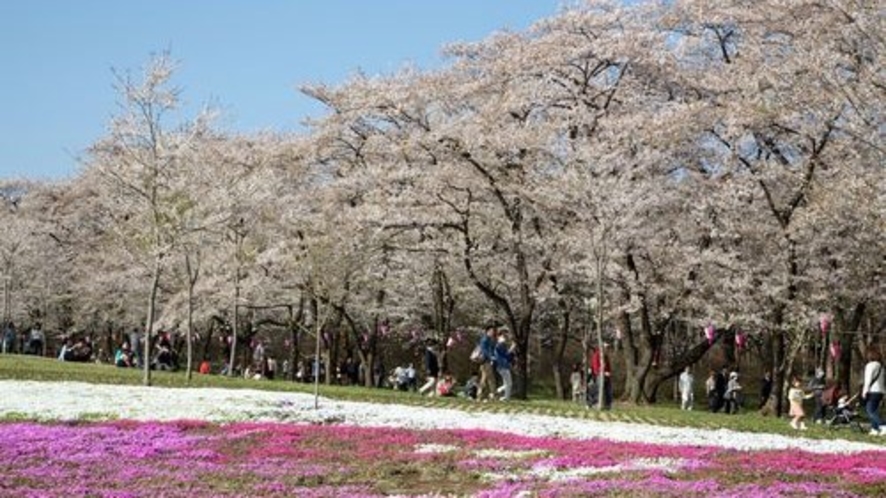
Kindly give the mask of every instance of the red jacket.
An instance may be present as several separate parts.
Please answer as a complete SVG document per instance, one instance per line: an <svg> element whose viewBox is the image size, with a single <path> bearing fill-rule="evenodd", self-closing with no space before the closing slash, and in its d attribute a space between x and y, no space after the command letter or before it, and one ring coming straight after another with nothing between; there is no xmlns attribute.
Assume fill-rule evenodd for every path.
<svg viewBox="0 0 886 498"><path fill-rule="evenodd" d="M594 350L591 359L591 370L594 377L599 376L601 360L599 348ZM604 375L607 376L611 375L611 371L612 355L610 351L607 351L605 355Z"/></svg>

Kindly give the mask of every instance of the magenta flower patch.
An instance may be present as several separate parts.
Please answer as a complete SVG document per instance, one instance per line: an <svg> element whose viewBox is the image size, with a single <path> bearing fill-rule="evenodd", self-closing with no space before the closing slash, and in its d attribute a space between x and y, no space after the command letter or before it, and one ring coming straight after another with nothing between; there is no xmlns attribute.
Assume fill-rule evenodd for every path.
<svg viewBox="0 0 886 498"><path fill-rule="evenodd" d="M487 431L465 430L416 430L325 425L301 425L274 423L242 423L223 425L198 422L0 423L0 495L30 497L102 497L106 498L279 496L322 497L332 496L447 495L492 497L529 496L746 496L886 496L886 452L870 452L839 456L788 451L740 451L698 446L678 446L530 437Z"/></svg>

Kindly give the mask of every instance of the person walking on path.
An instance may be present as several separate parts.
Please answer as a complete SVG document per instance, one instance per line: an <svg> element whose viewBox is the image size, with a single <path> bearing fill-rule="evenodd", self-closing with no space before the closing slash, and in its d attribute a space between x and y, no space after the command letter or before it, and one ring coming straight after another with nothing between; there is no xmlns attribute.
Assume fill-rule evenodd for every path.
<svg viewBox="0 0 886 498"><path fill-rule="evenodd" d="M807 385L807 391L812 392L815 403L815 410L813 414L813 422L817 424L823 423L825 418L825 404L823 398L824 390L826 386L825 377L825 373L823 369L817 368L813 376L809 381Z"/></svg>
<svg viewBox="0 0 886 498"><path fill-rule="evenodd" d="M725 407L725 396L728 386L727 368L725 366L715 373L715 390L716 398L715 403L716 407L714 411L718 412Z"/></svg>
<svg viewBox="0 0 886 498"><path fill-rule="evenodd" d="M864 371L864 381L861 394L864 401L865 410L869 418L871 424L871 428L869 434L876 435L886 435L886 431L881 428L881 420L879 414L879 408L886 391L886 381L883 380L886 375L882 361L882 357L878 349L869 346L866 355L867 362Z"/></svg>
<svg viewBox="0 0 886 498"><path fill-rule="evenodd" d="M711 413L715 413L718 408L716 381L716 370L711 369L705 383L706 394L708 403L708 408Z"/></svg>
<svg viewBox="0 0 886 498"><path fill-rule="evenodd" d="M760 397L758 409L762 410L768 402L772 392L773 386L771 373L767 370L761 380L760 389Z"/></svg>
<svg viewBox="0 0 886 498"><path fill-rule="evenodd" d="M741 403L742 386L739 381L739 376L738 372L734 371L729 374L726 392L724 396L725 404L725 413L730 414L737 414Z"/></svg>
<svg viewBox="0 0 886 498"><path fill-rule="evenodd" d="M606 410L611 409L613 399L613 395L611 379L611 366L612 362L609 350L609 343L603 342L603 353L601 354L600 348L595 349L591 361L591 365L592 375L595 380L599 380L600 374L602 369L603 376L604 388L603 393L602 408Z"/></svg>
<svg viewBox="0 0 886 498"><path fill-rule="evenodd" d="M495 342L495 329L490 326L482 336L479 343L480 356L479 363L480 378L477 396L477 401L485 401L494 397L496 390L495 374L494 370Z"/></svg>
<svg viewBox="0 0 886 498"><path fill-rule="evenodd" d="M435 350L433 341L428 341L424 353L424 363L427 381L419 390L419 394L423 396L426 392L430 396L434 396L436 393L436 386L439 373L439 363L437 354Z"/></svg>
<svg viewBox="0 0 886 498"><path fill-rule="evenodd" d="M694 402L694 377L691 371L691 366L686 366L683 372L679 375L678 386L681 398L681 410L692 410Z"/></svg>
<svg viewBox="0 0 886 498"><path fill-rule="evenodd" d="M803 401L812 397L814 394L804 392L802 388L800 379L795 377L792 381L792 384L788 392L788 399L790 404L789 415L792 419L790 423L791 427L796 430L807 430L804 420L805 416L805 411L803 405Z"/></svg>
<svg viewBox="0 0 886 498"><path fill-rule="evenodd" d="M513 383L511 367L513 356L514 345L508 345L506 333L501 332L498 337L497 343L495 347L494 360L496 370L502 380L502 384L496 392L501 394L501 400L506 401L510 399L512 394Z"/></svg>

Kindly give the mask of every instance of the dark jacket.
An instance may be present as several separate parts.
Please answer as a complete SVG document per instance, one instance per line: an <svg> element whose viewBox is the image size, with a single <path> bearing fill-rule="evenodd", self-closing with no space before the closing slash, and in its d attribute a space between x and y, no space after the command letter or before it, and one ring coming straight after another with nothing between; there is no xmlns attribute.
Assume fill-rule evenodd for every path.
<svg viewBox="0 0 886 498"><path fill-rule="evenodd" d="M498 342L495 347L494 358L495 367L498 369L510 369L512 359L512 355L506 342Z"/></svg>
<svg viewBox="0 0 886 498"><path fill-rule="evenodd" d="M439 371L439 366L437 354L433 350L431 347L426 347L424 354L424 359L426 372L429 377L438 377Z"/></svg>
<svg viewBox="0 0 886 498"><path fill-rule="evenodd" d="M487 334L484 334L481 338L479 344L483 354L484 358L484 362L491 362L494 360L495 352L495 344L494 339Z"/></svg>

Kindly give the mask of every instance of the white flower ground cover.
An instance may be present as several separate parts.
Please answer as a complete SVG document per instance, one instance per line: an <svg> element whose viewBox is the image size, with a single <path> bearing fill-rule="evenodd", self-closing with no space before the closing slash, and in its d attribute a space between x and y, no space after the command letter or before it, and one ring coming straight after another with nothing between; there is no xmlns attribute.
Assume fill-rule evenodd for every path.
<svg viewBox="0 0 886 498"><path fill-rule="evenodd" d="M379 426L421 429L485 429L531 436L554 436L580 439L597 438L623 442L637 442L657 444L715 446L744 450L793 449L822 453L847 453L865 451L886 451L885 440L878 439L868 443L839 440L816 440L772 434L752 434L723 429L717 430L665 427L630 423L606 422L527 414L466 412L450 409L340 401L320 398L319 409L314 410L314 397L308 394L240 389L195 388L181 389L134 386L99 385L77 382L45 382L0 380L0 417L20 416L29 418L62 420L114 418L140 420L203 420L216 422L263 421L338 423L365 426Z"/></svg>

